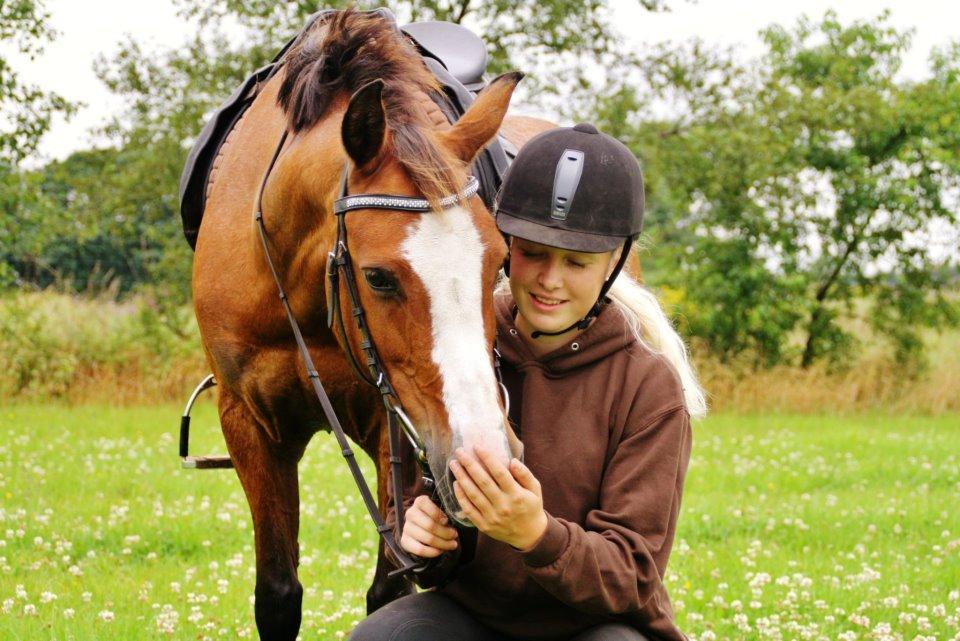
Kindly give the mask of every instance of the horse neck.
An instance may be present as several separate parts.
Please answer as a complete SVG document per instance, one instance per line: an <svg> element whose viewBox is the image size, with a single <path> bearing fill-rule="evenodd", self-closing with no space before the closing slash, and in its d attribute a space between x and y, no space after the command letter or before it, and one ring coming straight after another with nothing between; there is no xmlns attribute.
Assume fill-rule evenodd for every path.
<svg viewBox="0 0 960 641"><path fill-rule="evenodd" d="M326 259L335 242L337 221L331 207L338 192L345 154L339 141L339 123L343 116L341 112L332 114L308 133L291 139L286 145L270 175L264 191L262 205L267 220L271 259L292 302L318 313L325 313ZM260 244L259 233L255 243Z"/></svg>

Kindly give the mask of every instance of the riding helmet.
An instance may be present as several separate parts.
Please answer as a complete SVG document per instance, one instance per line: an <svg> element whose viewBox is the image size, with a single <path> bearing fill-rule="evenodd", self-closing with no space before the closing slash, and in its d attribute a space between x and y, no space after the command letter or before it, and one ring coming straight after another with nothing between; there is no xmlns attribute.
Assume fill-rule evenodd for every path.
<svg viewBox="0 0 960 641"><path fill-rule="evenodd" d="M644 191L642 174L637 160L627 147L611 136L601 133L592 124L582 123L573 127L548 130L531 139L521 150L507 172L496 202L496 223L503 233L548 245L576 251L593 252L611 251L642 231L644 207Z"/></svg>
<svg viewBox="0 0 960 641"><path fill-rule="evenodd" d="M585 329L607 301L606 295L625 264L633 241L642 231L644 208L644 188L642 174L637 159L627 147L611 136L601 133L592 124L582 123L573 127L548 130L531 139L520 151L509 169L499 193L495 207L497 227L505 234L568 250L601 253L623 247L618 263L602 287L597 300L585 317L565 329L555 332L533 331L532 337L561 335L574 329ZM509 259L503 267L509 275Z"/></svg>

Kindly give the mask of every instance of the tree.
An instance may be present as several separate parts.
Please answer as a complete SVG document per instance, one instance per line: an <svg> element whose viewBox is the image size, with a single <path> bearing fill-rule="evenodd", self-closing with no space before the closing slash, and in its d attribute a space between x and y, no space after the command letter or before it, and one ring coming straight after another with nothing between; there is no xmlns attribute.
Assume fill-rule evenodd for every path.
<svg viewBox="0 0 960 641"><path fill-rule="evenodd" d="M758 365L794 361L805 367L826 356L838 363L857 343L846 322L858 315L857 306L867 305L864 316L874 330L890 339L901 362L920 355L919 327L957 323L957 309L947 296L957 264L956 250L936 251L929 240L940 229L956 235L959 221L955 197L960 191L960 45L933 54L930 78L922 81L902 81L895 77L910 37L887 25L887 13L874 20L842 25L831 12L818 23L803 18L791 31L775 25L762 33L768 52L759 60L739 64L730 52L713 52L696 43L680 49L666 47L646 53L637 65L645 87L655 96L672 99L677 116L636 122L648 106L621 88L598 106L608 120L626 114L625 134L646 163L654 215L667 229L660 232L658 252L670 258L658 276L687 292L681 311L695 334L703 337L723 360L750 353Z"/></svg>
<svg viewBox="0 0 960 641"><path fill-rule="evenodd" d="M49 128L52 116L58 113L70 114L74 106L57 94L43 91L35 86L22 82L6 57L0 55L0 162L9 168L16 165L35 151L41 137ZM12 44L14 49L31 60L42 52L44 44L53 39L55 33L46 22L49 17L39 0L15 0L0 2L0 36L4 43Z"/></svg>
<svg viewBox="0 0 960 641"><path fill-rule="evenodd" d="M36 200L31 190L32 182L21 174L19 166L22 161L35 152L42 136L49 128L54 114L70 115L76 107L54 92L44 91L21 80L5 55L0 54L0 209L0 254L5 260L11 252L17 230L15 223L26 205ZM0 40L31 60L42 52L44 44L56 35L47 23L48 16L39 0L14 0L0 2ZM17 281L16 271L4 260L0 265L0 288Z"/></svg>

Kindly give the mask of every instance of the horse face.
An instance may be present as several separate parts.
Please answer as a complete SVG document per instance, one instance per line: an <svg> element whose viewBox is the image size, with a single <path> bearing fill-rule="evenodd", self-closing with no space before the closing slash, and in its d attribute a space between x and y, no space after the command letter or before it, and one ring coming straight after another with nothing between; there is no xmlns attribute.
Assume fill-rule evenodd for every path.
<svg viewBox="0 0 960 641"><path fill-rule="evenodd" d="M359 292L374 343L407 414L414 421L426 445L430 465L447 512L466 523L454 495L448 464L456 449L481 445L507 462L511 456L522 457L522 446L509 426L500 397L492 360L496 323L493 308L493 289L507 249L491 215L477 196L464 203L442 211L419 214L374 210L347 213L348 240ZM421 197L408 171L390 152L377 83L372 83L355 94L344 118L343 143L355 166L350 176L350 193L383 193ZM431 134L438 150L465 166L497 130L519 76L508 75L495 81L455 126L439 135ZM359 355L359 333L351 330L351 349Z"/></svg>

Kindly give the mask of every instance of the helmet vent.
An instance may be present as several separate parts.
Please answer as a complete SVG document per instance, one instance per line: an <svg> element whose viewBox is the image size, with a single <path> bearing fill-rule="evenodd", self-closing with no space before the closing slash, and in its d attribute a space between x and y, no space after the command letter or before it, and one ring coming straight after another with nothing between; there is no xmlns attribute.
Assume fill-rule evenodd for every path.
<svg viewBox="0 0 960 641"><path fill-rule="evenodd" d="M573 199L577 190L583 172L584 158L584 152L579 150L565 149L556 167L552 198L551 218L559 220L566 220Z"/></svg>

